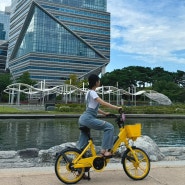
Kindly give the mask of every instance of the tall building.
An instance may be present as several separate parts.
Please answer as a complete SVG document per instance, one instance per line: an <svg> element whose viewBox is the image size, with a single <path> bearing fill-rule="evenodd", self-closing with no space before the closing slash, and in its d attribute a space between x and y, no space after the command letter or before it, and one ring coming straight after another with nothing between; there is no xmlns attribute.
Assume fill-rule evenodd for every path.
<svg viewBox="0 0 185 185"><path fill-rule="evenodd" d="M62 84L71 74L75 74L80 79L88 76L89 74L94 73L99 74L104 72L105 66L109 63L110 53L110 13L107 12L106 8L107 0L12 0L9 42L8 57L8 66L12 74L15 79L27 71L29 72L32 79L39 81L44 80L48 83L54 85Z"/></svg>
<svg viewBox="0 0 185 185"><path fill-rule="evenodd" d="M0 23L0 40L5 40L6 31L4 29L4 24L2 23Z"/></svg>
<svg viewBox="0 0 185 185"><path fill-rule="evenodd" d="M0 40L8 40L9 36L10 17L10 12L8 11L0 11Z"/></svg>
<svg viewBox="0 0 185 185"><path fill-rule="evenodd" d="M10 15L10 10L9 12L7 7L5 11L0 11L0 73L4 73L5 72L7 55L8 44L9 32Z"/></svg>
<svg viewBox="0 0 185 185"><path fill-rule="evenodd" d="M8 43L7 41L1 41L0 39L0 73L6 72L5 71L6 61L7 57Z"/></svg>

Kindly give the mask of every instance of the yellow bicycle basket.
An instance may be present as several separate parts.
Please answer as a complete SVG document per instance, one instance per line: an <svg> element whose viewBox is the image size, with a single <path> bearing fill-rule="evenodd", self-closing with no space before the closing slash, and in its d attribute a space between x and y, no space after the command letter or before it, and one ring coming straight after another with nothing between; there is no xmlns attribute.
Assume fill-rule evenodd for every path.
<svg viewBox="0 0 185 185"><path fill-rule="evenodd" d="M129 138L133 140L136 140L138 136L139 138L141 135L141 124L139 123L137 123L133 125L126 125L125 127L127 135L127 138Z"/></svg>

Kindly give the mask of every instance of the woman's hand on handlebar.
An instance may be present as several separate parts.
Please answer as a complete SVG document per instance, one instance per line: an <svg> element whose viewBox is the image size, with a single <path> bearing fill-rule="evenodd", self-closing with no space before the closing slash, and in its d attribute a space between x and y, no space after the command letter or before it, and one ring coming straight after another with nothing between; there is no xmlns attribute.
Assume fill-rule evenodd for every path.
<svg viewBox="0 0 185 185"><path fill-rule="evenodd" d="M105 116L108 118L117 118L117 115L116 114L112 114L110 113Z"/></svg>
<svg viewBox="0 0 185 185"><path fill-rule="evenodd" d="M110 112L105 112L105 115L106 117L110 115Z"/></svg>
<svg viewBox="0 0 185 185"><path fill-rule="evenodd" d="M122 107L118 107L118 111L121 115L123 112L123 111Z"/></svg>

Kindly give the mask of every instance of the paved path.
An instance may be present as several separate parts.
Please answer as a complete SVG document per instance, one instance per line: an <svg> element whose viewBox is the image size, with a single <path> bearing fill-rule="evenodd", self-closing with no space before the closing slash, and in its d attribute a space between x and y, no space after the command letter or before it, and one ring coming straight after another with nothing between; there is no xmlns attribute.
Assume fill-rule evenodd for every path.
<svg viewBox="0 0 185 185"><path fill-rule="evenodd" d="M163 161L161 162L155 162L151 163L151 169L149 175L143 180L139 181L135 181L127 177L123 170L121 164L116 163L112 164L109 164L103 172L99 172L91 171L91 181L82 180L76 184L83 185L122 185L185 185L185 161L173 161L167 162ZM62 185L63 183L59 181L55 175L53 167L35 168L28 168L0 169L0 185Z"/></svg>

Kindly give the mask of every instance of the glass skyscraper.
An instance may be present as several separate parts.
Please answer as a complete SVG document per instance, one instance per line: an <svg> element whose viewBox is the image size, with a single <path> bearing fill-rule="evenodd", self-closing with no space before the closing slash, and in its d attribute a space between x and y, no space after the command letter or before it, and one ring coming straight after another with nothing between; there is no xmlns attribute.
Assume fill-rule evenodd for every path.
<svg viewBox="0 0 185 185"><path fill-rule="evenodd" d="M5 72L6 64L7 55L8 43L9 27L10 27L9 22L10 24L10 13L7 9L6 11L0 11L0 73L1 73Z"/></svg>
<svg viewBox="0 0 185 185"><path fill-rule="evenodd" d="M105 66L109 63L110 53L110 15L106 10L107 0L25 0L12 0L12 14L11 12L8 58L8 66L14 78L15 79L27 71L29 72L32 79L39 81L43 80L53 85L62 84L71 74L75 74L79 78L87 77L89 74L94 73L99 74L104 72Z"/></svg>
<svg viewBox="0 0 185 185"><path fill-rule="evenodd" d="M0 40L0 73L5 72L6 60L7 56L8 42Z"/></svg>
<svg viewBox="0 0 185 185"><path fill-rule="evenodd" d="M8 40L8 36L9 30L10 24L9 26L10 22L10 12L0 11L0 40Z"/></svg>

